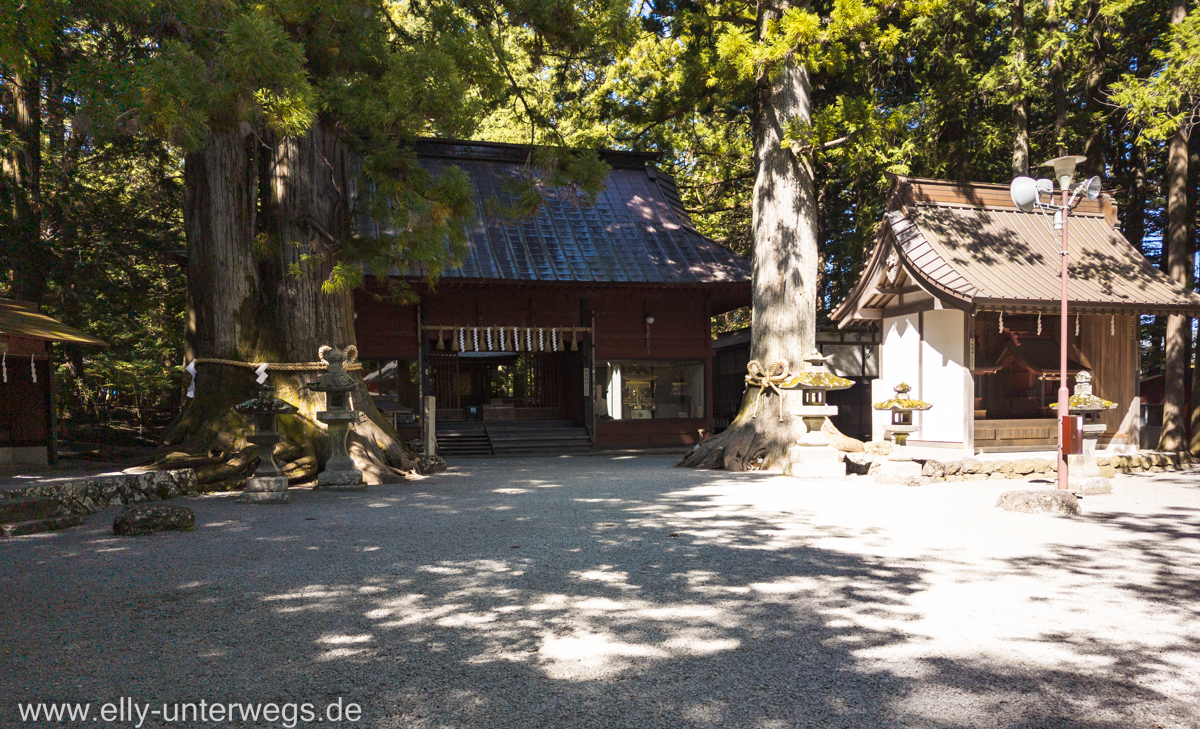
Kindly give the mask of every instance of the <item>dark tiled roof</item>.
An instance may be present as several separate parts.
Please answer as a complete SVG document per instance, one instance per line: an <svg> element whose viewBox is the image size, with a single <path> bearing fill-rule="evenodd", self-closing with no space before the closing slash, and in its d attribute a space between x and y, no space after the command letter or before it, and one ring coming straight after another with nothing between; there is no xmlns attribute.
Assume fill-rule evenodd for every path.
<svg viewBox="0 0 1200 729"><path fill-rule="evenodd" d="M652 167L653 155L618 152L601 153L613 170L594 206L580 205L569 191L549 190L544 205L530 219L514 220L506 218L496 209L513 202L506 183L521 174L527 149L518 145L424 140L416 145L421 164L435 173L453 164L467 173L475 184L479 222L471 232L471 249L461 268L445 271L442 278L482 279L511 281L680 284L749 282L750 261L698 234L684 209L672 179Z"/></svg>

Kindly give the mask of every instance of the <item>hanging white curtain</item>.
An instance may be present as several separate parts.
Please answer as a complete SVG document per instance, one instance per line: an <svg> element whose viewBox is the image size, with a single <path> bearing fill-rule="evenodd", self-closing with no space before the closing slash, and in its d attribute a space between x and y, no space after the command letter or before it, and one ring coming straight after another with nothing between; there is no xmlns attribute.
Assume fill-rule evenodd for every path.
<svg viewBox="0 0 1200 729"><path fill-rule="evenodd" d="M610 378L607 401L609 415L615 420L622 419L622 385L621 366L613 363L610 367Z"/></svg>

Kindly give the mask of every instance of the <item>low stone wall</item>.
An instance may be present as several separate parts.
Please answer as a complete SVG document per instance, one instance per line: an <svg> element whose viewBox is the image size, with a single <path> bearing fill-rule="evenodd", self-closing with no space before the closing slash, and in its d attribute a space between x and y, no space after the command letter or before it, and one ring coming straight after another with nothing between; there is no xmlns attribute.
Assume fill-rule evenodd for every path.
<svg viewBox="0 0 1200 729"><path fill-rule="evenodd" d="M85 515L95 513L117 505L163 500L196 493L200 491L193 469L181 469L130 474L122 473L68 479L35 485L25 488L0 492L0 499L11 498L51 498L59 502L70 514Z"/></svg>
<svg viewBox="0 0 1200 729"><path fill-rule="evenodd" d="M1049 474L1057 474L1057 463L1048 459L1038 458L1003 460L985 460L972 458L950 461L928 460L923 463L922 475L937 480L954 481L1035 478ZM1110 478L1119 473L1157 472L1186 469L1198 461L1189 454L1145 453L1105 455L1097 455L1097 461L1102 477Z"/></svg>
<svg viewBox="0 0 1200 729"><path fill-rule="evenodd" d="M939 481L967 481L1040 478L1057 473L1057 462L1043 458L995 460L968 458L954 460L941 460L914 458L915 462L922 464L921 478L924 483ZM1145 453L1098 455L1097 460L1102 477L1110 478L1119 473L1157 472L1186 469L1200 461L1189 454ZM886 455L846 454L848 473L873 474L877 472Z"/></svg>

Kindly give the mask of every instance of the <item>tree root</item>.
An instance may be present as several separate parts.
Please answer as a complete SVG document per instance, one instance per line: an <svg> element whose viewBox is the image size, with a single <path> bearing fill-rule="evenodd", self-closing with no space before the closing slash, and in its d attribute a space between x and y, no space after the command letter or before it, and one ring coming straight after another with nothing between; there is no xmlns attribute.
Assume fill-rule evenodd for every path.
<svg viewBox="0 0 1200 729"><path fill-rule="evenodd" d="M208 382L203 396L191 401L169 427L162 446L141 466L142 470L194 468L202 491L220 491L240 488L258 465L258 449L245 439L252 429L250 420L234 411L232 406L251 397L257 388L247 372L218 372L222 377ZM332 452L332 444L323 426L313 419L317 411L323 409L324 399L302 388L300 377L291 378L276 376L272 381L280 385L280 396L301 408L299 413L278 418L278 427L282 438L275 448L273 456L291 485L307 483L315 479ZM347 448L356 468L361 469L365 484L397 483L419 477L415 455L409 452L361 385L351 396L363 416L354 425L347 440Z"/></svg>
<svg viewBox="0 0 1200 729"><path fill-rule="evenodd" d="M800 418L788 417L781 421L772 415L759 414L755 417L749 417L743 412L728 429L700 443L678 463L677 467L718 468L736 472L745 471L771 470L782 466L787 450L806 430Z"/></svg>

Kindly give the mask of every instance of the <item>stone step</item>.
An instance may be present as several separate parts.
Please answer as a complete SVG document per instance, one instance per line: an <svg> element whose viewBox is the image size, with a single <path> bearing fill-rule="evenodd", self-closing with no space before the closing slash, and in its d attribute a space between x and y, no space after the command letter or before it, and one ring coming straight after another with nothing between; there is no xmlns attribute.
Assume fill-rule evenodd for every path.
<svg viewBox="0 0 1200 729"><path fill-rule="evenodd" d="M476 431L449 433L438 432L437 437L437 443L438 453L443 456L488 456L493 455L492 447L485 429Z"/></svg>
<svg viewBox="0 0 1200 729"><path fill-rule="evenodd" d="M0 524L0 537L10 537L42 533L80 525L84 523L84 517L77 515L59 515L44 518Z"/></svg>
<svg viewBox="0 0 1200 729"><path fill-rule="evenodd" d="M21 498L0 499L0 524L8 524L36 520L59 515L62 509L57 500L49 498L25 497Z"/></svg>

